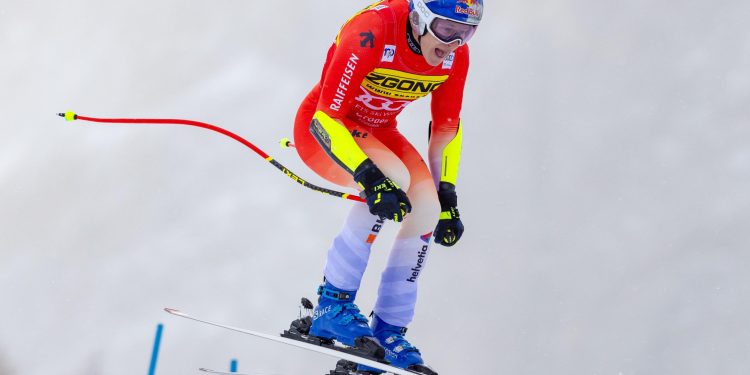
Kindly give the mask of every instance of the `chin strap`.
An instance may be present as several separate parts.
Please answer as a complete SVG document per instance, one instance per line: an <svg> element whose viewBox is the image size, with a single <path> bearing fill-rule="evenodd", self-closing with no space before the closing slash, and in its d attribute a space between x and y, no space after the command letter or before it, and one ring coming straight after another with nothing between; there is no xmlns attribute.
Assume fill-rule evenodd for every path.
<svg viewBox="0 0 750 375"><path fill-rule="evenodd" d="M410 49L415 53L420 55L422 54L421 45L421 40L422 34L418 32L417 38L414 37L411 22L407 22L407 29L406 31L407 43Z"/></svg>

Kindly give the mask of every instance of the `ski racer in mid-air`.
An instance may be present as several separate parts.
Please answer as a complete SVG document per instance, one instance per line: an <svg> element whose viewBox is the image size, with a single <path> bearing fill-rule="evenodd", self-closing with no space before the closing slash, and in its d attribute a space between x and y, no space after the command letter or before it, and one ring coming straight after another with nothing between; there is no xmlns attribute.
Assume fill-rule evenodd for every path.
<svg viewBox="0 0 750 375"><path fill-rule="evenodd" d="M432 240L444 246L454 246L465 231L457 208L457 178L462 138L461 108L465 81L469 65L469 48L466 44L476 31L483 12L483 0L384 0L371 5L353 16L343 25L329 50L319 83L314 86L300 106L295 120L294 139L300 157L316 173L335 184L360 190L368 205L354 203L340 232L331 243L324 270L324 282L318 289L319 300L314 312L310 335L335 340L354 347L356 338L371 337L385 348L386 357L394 366L429 374L435 373L425 366L420 351L405 339L406 328L414 317L419 277L425 268ZM371 323L360 311L354 301L369 258L371 247L386 220L402 222L382 275ZM397 128L396 116L410 103L431 93L431 119L427 163Z"/></svg>

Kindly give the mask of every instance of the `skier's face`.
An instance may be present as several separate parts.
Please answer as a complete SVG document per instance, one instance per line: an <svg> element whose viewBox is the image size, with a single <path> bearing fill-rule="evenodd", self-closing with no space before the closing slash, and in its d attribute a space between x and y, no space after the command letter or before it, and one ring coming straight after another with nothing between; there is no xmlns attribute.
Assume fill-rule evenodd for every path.
<svg viewBox="0 0 750 375"><path fill-rule="evenodd" d="M420 44L424 58L429 65L436 66L442 64L445 58L451 53L457 49L460 45L458 41L447 44L434 37L431 33L428 32L420 38Z"/></svg>

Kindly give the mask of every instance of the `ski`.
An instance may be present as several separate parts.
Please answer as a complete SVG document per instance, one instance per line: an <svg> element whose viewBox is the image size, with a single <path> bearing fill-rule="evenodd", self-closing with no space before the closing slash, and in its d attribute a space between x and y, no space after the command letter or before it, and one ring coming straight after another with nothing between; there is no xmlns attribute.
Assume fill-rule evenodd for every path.
<svg viewBox="0 0 750 375"><path fill-rule="evenodd" d="M206 324L257 337L289 345L341 359L368 366L374 368L396 375L421 375L419 373L391 366L387 364L348 353L339 349L330 348L294 339L277 336L222 324L198 318L173 308L165 308L164 310L169 313L176 316Z"/></svg>
<svg viewBox="0 0 750 375"><path fill-rule="evenodd" d="M251 373L246 373L230 372L220 371L204 368L199 368L199 372L200 371L207 373L221 375L264 375L266 374L257 373L249 374ZM272 374L267 374L270 375L274 375Z"/></svg>
<svg viewBox="0 0 750 375"><path fill-rule="evenodd" d="M330 371L327 375L377 375L379 374L366 371L358 371L358 364L350 361L343 360L339 360L336 365L335 369Z"/></svg>
<svg viewBox="0 0 750 375"><path fill-rule="evenodd" d="M199 368L200 371L207 373L221 375L261 375L259 374L249 374L245 373L229 372L218 371L205 368Z"/></svg>

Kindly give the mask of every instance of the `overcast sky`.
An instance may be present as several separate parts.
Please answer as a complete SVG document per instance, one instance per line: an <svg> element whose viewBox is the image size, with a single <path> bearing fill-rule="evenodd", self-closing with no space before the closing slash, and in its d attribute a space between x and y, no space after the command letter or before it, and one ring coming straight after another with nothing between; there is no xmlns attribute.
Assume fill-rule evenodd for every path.
<svg viewBox="0 0 750 375"><path fill-rule="evenodd" d="M280 332L297 314L299 296L313 297L321 277L325 255L351 204L301 188L240 144L207 130L174 126L106 125L62 121L55 114L69 109L94 117L168 117L208 121L243 135L304 178L323 184L292 152L278 149L278 139L291 135L296 107L319 77L325 53L341 23L368 1L340 0L287 2L166 0L100 1L3 0L0 4L0 308L0 375L138 374L147 372L156 324L165 323L158 374L191 374L200 366L227 370L230 358L238 358L241 371L290 375L327 373L336 360L168 316L161 308L175 307L203 317L269 333ZM472 61L463 110L464 149L457 191L466 233L455 248L434 247L422 279L416 315L408 336L440 374L750 374L750 254L750 1L615 1L609 0L487 1L484 21L471 45ZM369 313L396 226L391 224L376 244L357 303ZM429 104L427 99L412 104L400 118L400 130L424 153Z"/></svg>

